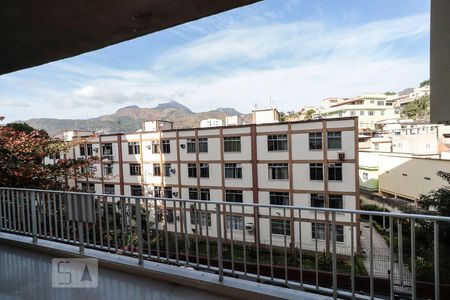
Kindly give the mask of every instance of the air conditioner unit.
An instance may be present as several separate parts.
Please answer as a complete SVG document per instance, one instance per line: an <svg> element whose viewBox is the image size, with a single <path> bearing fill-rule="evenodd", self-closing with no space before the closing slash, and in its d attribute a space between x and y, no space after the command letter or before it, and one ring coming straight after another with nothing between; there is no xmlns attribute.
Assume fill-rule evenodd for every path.
<svg viewBox="0 0 450 300"><path fill-rule="evenodd" d="M151 145L147 145L146 148L149 150L151 150Z"/></svg>
<svg viewBox="0 0 450 300"><path fill-rule="evenodd" d="M92 150L96 153L100 152L99 151L99 148L95 148Z"/></svg>
<svg viewBox="0 0 450 300"><path fill-rule="evenodd" d="M195 226L194 225L192 226L191 227L192 232L195 232L196 230Z"/></svg>
<svg viewBox="0 0 450 300"><path fill-rule="evenodd" d="M178 192L172 192L172 194L174 197L178 197Z"/></svg>
<svg viewBox="0 0 450 300"><path fill-rule="evenodd" d="M246 231L253 231L254 229L254 224L252 223L246 223L245 226Z"/></svg>
<svg viewBox="0 0 450 300"><path fill-rule="evenodd" d="M339 160L344 160L345 158L345 152L339 152L338 155Z"/></svg>
<svg viewBox="0 0 450 300"><path fill-rule="evenodd" d="M173 174L177 173L176 172L176 170L172 168L171 167L170 172Z"/></svg>
<svg viewBox="0 0 450 300"><path fill-rule="evenodd" d="M154 191L153 190L149 190L148 192L149 196L154 196Z"/></svg>
<svg viewBox="0 0 450 300"><path fill-rule="evenodd" d="M184 149L186 145L184 144L180 144L180 146L183 150Z"/></svg>

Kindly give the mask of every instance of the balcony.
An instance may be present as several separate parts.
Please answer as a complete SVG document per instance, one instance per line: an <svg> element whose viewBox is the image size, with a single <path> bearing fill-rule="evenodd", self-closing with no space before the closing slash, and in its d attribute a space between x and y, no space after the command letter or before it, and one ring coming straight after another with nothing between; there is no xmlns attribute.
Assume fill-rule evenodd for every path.
<svg viewBox="0 0 450 300"><path fill-rule="evenodd" d="M430 215L398 214L351 210L174 199L4 188L0 188L0 260L8 261L6 273L15 278L12 282L23 282L23 274L13 266L20 264L34 276L48 274L49 258L35 252L46 251L54 257L91 257L99 259L103 286L106 294L113 291L111 287L122 282L136 282L129 289L136 290L144 276L158 278L153 283L167 293L165 281L181 283L184 287L170 295L177 297L191 292L201 298L213 298L209 293L205 296L199 289L239 298L259 296L289 298L301 297L315 299L328 297L361 299L402 297L411 298L436 298L450 296L449 273L441 264L447 260L443 254L447 251L440 246L444 231L450 223L450 218ZM415 233L419 225L430 228L428 245L423 245ZM433 249L428 257L420 257L416 254L425 247ZM428 273L424 273L423 264L431 260ZM11 244L15 247L25 247L29 250L18 250L2 244ZM46 278L42 277L43 282L39 286L44 293ZM39 261L43 261L37 271L32 268ZM110 268L125 272L118 276Z"/></svg>

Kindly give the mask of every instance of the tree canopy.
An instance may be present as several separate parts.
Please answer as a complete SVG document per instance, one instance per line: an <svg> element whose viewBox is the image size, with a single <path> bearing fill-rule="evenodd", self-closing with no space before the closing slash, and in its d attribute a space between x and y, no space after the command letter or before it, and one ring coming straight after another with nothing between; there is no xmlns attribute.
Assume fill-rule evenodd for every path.
<svg viewBox="0 0 450 300"><path fill-rule="evenodd" d="M54 154L67 152L69 148L75 145L75 142L65 142L59 139L50 137L45 131L33 130L30 132L28 125L21 124L12 126L0 126L0 186L23 188L50 189L63 189L67 188L61 179L79 175L91 176L92 171L90 167L96 158L84 159L70 159L63 156L55 164L44 164L44 157Z"/></svg>
<svg viewBox="0 0 450 300"><path fill-rule="evenodd" d="M408 118L415 119L422 119L428 116L429 116L429 111L430 99L428 95L425 95L405 105L405 106L402 110L402 115Z"/></svg>
<svg viewBox="0 0 450 300"><path fill-rule="evenodd" d="M434 210L440 215L446 216L450 216L450 177L450 173L440 171L436 174L446 181L449 185L444 186L425 195L421 195L420 200L421 205L425 208L428 209L432 208Z"/></svg>
<svg viewBox="0 0 450 300"><path fill-rule="evenodd" d="M424 87L425 86L430 85L430 80L429 79L424 81L423 81L420 83L420 87Z"/></svg>

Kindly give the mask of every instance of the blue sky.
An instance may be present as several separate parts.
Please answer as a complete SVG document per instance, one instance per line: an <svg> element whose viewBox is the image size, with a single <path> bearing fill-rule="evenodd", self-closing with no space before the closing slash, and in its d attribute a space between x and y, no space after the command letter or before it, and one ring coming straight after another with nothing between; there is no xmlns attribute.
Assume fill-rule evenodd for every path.
<svg viewBox="0 0 450 300"><path fill-rule="evenodd" d="M284 111L299 109L303 106L319 105L321 99L334 96L351 97L366 92L398 91L404 88L416 86L429 77L429 20L430 0L339 0L267 0L256 4L182 25L150 35L68 59L5 75L0 76L0 114L8 118L4 121L23 120L34 117L87 118L115 112L118 108L130 105L149 107L171 100L179 101L195 111L203 111L220 107L233 107L246 113L256 107L267 108L271 104Z"/></svg>

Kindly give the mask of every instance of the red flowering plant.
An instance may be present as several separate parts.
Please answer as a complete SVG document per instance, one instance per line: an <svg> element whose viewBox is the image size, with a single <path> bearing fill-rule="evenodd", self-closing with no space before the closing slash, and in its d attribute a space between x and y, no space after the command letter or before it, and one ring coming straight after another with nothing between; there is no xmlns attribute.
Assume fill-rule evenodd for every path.
<svg viewBox="0 0 450 300"><path fill-rule="evenodd" d="M59 153L66 153L75 146L84 141L80 140L67 142L60 139L51 137L44 130L21 130L9 125L0 126L0 186L9 187L43 189L53 189L60 190L69 189L66 182L68 178L81 176L92 177L94 172L93 163L99 158L93 157L82 159L67 158L67 155L61 155L60 159L51 164L44 164L45 157Z"/></svg>

